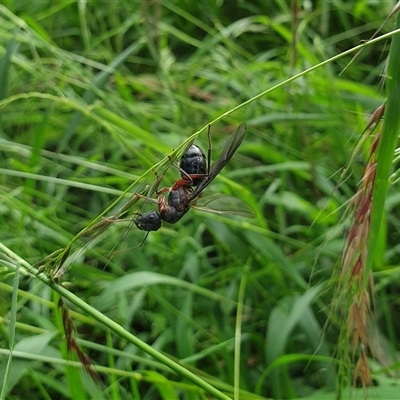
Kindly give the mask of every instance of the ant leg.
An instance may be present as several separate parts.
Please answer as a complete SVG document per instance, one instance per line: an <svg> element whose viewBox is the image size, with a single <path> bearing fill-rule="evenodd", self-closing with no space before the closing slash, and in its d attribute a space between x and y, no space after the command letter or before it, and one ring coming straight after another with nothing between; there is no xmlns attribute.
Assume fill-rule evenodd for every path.
<svg viewBox="0 0 400 400"><path fill-rule="evenodd" d="M170 192L172 190L176 190L181 187L184 186L192 186L193 182L193 179L199 178L203 178L206 176L203 174L193 174L191 175L186 172L173 162L169 155L170 164L180 171L181 175L184 178L179 180L171 187L165 187L157 190L156 192L158 195L166 192Z"/></svg>
<svg viewBox="0 0 400 400"><path fill-rule="evenodd" d="M163 193L171 191L171 187L165 187L156 191L157 195L159 195Z"/></svg>
<svg viewBox="0 0 400 400"><path fill-rule="evenodd" d="M175 164L174 164L171 159L171 164L180 171L182 177L183 178L179 180L171 187L173 188L164 188L159 191L159 193L161 193L172 190L176 190L183 186L193 186L193 181L196 179L203 179L209 177L210 162L208 159L208 170L206 174L189 174L180 167ZM209 148L209 152L210 154L210 150Z"/></svg>
<svg viewBox="0 0 400 400"><path fill-rule="evenodd" d="M154 192L158 195L162 194L163 193L168 192L173 188L169 187L164 187L160 189L158 189ZM172 160L170 156L168 154L168 158L170 162L170 164L179 170L181 170ZM189 178L190 180L190 177Z"/></svg>
<svg viewBox="0 0 400 400"><path fill-rule="evenodd" d="M132 214L129 211L130 207L134 204L140 199L143 199L153 204L158 204L158 200L153 198L148 197L137 193L136 193L134 194L133 194L130 201L120 209L119 209L115 215L108 217L103 217L102 220L109 223L129 220L132 218L126 217L128 218L124 218L122 217L128 215ZM102 222L95 225L96 226L100 224L104 224L104 222ZM134 200L136 201L131 201Z"/></svg>
<svg viewBox="0 0 400 400"><path fill-rule="evenodd" d="M179 166L173 163L171 159L172 158L169 158L172 165L177 169L178 169L182 177L184 177L183 179L184 181L186 177L187 179L187 183L190 184L193 182L193 178L199 177L203 177L201 176L196 176L201 174L195 174L191 175L189 174L185 171Z"/></svg>
<svg viewBox="0 0 400 400"><path fill-rule="evenodd" d="M121 254L128 251L140 248L141 247L142 247L146 240L150 232L151 231L147 231L143 239L142 240L139 245L131 247L127 249L114 251L111 254L111 258L115 255Z"/></svg>
<svg viewBox="0 0 400 400"><path fill-rule="evenodd" d="M119 219L124 216L129 215L131 212L132 207L139 201L139 199L143 197L144 196L138 193L133 193L127 202L113 214L114 215L108 218L109 219Z"/></svg>
<svg viewBox="0 0 400 400"><path fill-rule="evenodd" d="M146 240L150 231L147 231L146 235L138 246L131 247L131 248L119 251L113 251L126 237L132 227L137 221L136 217L130 217L125 219L125 221L130 221L130 223L123 234L120 241L112 248L111 252L111 256L130 250L136 249L142 246ZM143 198L152 203L156 204L159 211L167 207L167 202L164 196L159 196L157 200L156 199L148 198L145 196L136 194L142 198ZM143 215L139 213L133 213L137 216L141 217ZM123 219L119 219L116 221L124 221Z"/></svg>
<svg viewBox="0 0 400 400"><path fill-rule="evenodd" d="M149 202L154 204L158 204L158 199L156 199L149 197L139 194L137 194L135 195Z"/></svg>
<svg viewBox="0 0 400 400"><path fill-rule="evenodd" d="M159 194L159 190L158 187L164 176L166 171L165 171L160 175L158 175L156 171L153 171L156 176L156 179L149 190L149 196L152 196L154 193L158 195Z"/></svg>

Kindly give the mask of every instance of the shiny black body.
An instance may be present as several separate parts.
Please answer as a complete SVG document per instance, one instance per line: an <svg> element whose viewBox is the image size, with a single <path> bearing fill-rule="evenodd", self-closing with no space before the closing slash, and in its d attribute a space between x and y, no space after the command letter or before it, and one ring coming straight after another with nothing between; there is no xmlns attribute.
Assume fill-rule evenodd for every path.
<svg viewBox="0 0 400 400"><path fill-rule="evenodd" d="M160 196L157 203L159 212L153 211L146 212L133 221L139 229L149 232L150 231L158 231L161 227L161 221L164 221L168 223L173 224L177 222L189 211L190 207L187 200L188 190L189 190L188 186L180 186L179 188L171 190L168 197L168 203L166 203L164 196Z"/></svg>
<svg viewBox="0 0 400 400"><path fill-rule="evenodd" d="M206 170L207 166L206 159L204 152L196 145L191 145L187 151L183 155L180 162L180 168L182 172L181 173L181 177L185 180L186 174L191 175L204 175L208 172ZM202 178L192 178L193 186L197 186L201 182Z"/></svg>
<svg viewBox="0 0 400 400"><path fill-rule="evenodd" d="M162 225L161 223L161 219L159 215L156 211L149 211L142 215L134 221L137 227L141 230L143 230L148 232L152 231L156 231L160 229Z"/></svg>
<svg viewBox="0 0 400 400"><path fill-rule="evenodd" d="M210 169L209 165L211 148L209 148L208 171L206 171L206 159L204 153L198 146L192 145L181 158L180 165L182 179L176 182L169 190L168 203L166 201L164 196L160 196L157 201L158 207L158 212L154 211L147 212L137 218L134 222L139 229L146 231L157 231L161 226L162 221L173 224L179 221L190 209L190 205L213 180L232 157L242 142L246 132L246 124L242 123L228 138L218 159Z"/></svg>

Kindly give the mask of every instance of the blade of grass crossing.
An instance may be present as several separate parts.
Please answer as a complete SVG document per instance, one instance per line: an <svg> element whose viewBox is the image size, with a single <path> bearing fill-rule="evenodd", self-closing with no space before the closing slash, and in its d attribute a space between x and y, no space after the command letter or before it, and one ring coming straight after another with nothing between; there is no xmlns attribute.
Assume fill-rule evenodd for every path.
<svg viewBox="0 0 400 400"><path fill-rule="evenodd" d="M241 333L243 314L243 309L245 292L247 281L247 277L250 269L251 263L251 258L246 264L243 273L239 289L238 298L238 302L236 318L235 337L234 369L234 399L239 400L240 396L240 370L241 348L241 340L242 336Z"/></svg>
<svg viewBox="0 0 400 400"><path fill-rule="evenodd" d="M368 273L372 267L374 252L378 242L379 232L383 216L389 177L391 171L394 154L400 130L400 34L395 34L392 39L389 56L388 73L386 81L387 97L385 116L381 137L378 149L375 185L373 193L371 216L371 227L368 242L368 247L369 251L366 268L366 272L363 284L366 288ZM395 29L400 28L400 13L397 16Z"/></svg>
<svg viewBox="0 0 400 400"><path fill-rule="evenodd" d="M17 50L20 44L14 40L11 40L8 44L6 48L6 53L3 57L0 63L0 100L4 99L6 96L8 85L8 79L10 68L11 63L11 59L13 55Z"/></svg>
<svg viewBox="0 0 400 400"><path fill-rule="evenodd" d="M14 346L15 334L16 317L17 309L17 304L19 280L20 266L18 262L16 265L14 281L12 299L11 309L10 322L9 346L10 352L9 357L7 363L6 370L4 375L4 379L0 396L0 400L4 400L7 394L8 380L10 375L12 362L12 351Z"/></svg>
<svg viewBox="0 0 400 400"><path fill-rule="evenodd" d="M227 395L205 381L168 357L161 353L126 330L120 325L113 321L97 310L95 309L62 286L49 279L43 274L39 273L39 271L6 247L0 243L0 249L14 261L20 263L23 267L26 273L32 274L49 286L55 291L59 293L62 297L69 301L118 335L127 340L149 355L168 367L175 372L193 383L202 389L215 399L227 400L231 399ZM10 264L11 268L14 265Z"/></svg>
<svg viewBox="0 0 400 400"><path fill-rule="evenodd" d="M114 73L116 68L123 64L130 55L139 51L144 44L143 39L130 46L126 49L118 56L115 59L109 66L107 70L100 72L94 79L92 83L93 87L97 89L103 88L109 77ZM59 143L57 151L58 153L62 153L63 150L71 138L82 119L83 115L78 111L76 111L69 124L64 134L62 139ZM85 92L83 96L83 100L89 105L93 103L96 98L96 92L92 89L90 89Z"/></svg>

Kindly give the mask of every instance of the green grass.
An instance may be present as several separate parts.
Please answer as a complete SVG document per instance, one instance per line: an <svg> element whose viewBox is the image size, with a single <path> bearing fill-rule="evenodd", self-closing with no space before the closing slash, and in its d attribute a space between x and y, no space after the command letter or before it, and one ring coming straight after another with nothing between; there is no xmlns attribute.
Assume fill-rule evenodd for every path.
<svg viewBox="0 0 400 400"><path fill-rule="evenodd" d="M296 31L289 2L255 1L247 2L151 2L127 1L99 2L36 2L8 1L0 6L0 343L0 398L120 399L293 398L333 398L336 393L359 392L337 384L336 367L352 362L338 357L339 322L331 319L329 330L325 330L336 282L331 277L340 260L349 223L346 208L360 181L373 137L352 154L371 113L387 98L381 82L391 36L368 45L343 73L361 40L368 39L392 10L389 1L377 6L364 1L318 3L317 8L299 9ZM170 186L180 176L167 157L177 161L191 140L207 149L206 124L211 123L212 157L215 161L227 136L244 120L249 130L236 154L206 191L238 197L253 206L258 217L247 219L192 210L178 223L151 233L142 247L136 248L145 236L127 220L103 225L98 236L90 238L104 219L127 210L131 213L154 209L154 204L129 202L132 193L152 190L156 174L164 174L161 186ZM384 223L374 213L375 256L372 265L375 282L374 316L371 320L371 370L376 385L367 396L391 399L391 385L398 384L398 323L399 231L397 183L394 176L387 192L382 185L378 205L384 214ZM95 384L73 354L68 354L58 304L60 294L70 310L79 343L92 360L103 382ZM68 249L46 271L38 275L41 260L60 249ZM393 164L394 139L381 177L384 182ZM63 258L61 285L49 279ZM390 21L381 34L390 33Z"/></svg>

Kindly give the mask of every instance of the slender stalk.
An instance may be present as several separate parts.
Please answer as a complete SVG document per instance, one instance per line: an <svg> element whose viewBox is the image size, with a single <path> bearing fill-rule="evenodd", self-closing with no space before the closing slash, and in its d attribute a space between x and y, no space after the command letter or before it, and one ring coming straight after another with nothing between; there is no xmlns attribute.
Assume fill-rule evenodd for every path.
<svg viewBox="0 0 400 400"><path fill-rule="evenodd" d="M17 309L18 293L19 282L20 270L20 266L18 262L15 266L15 272L13 290L12 296L11 313L10 318L9 349L9 356L8 358L4 376L2 390L0 394L0 400L6 399L9 376L11 371L12 359L13 358L12 353L14 345L15 338L16 320Z"/></svg>
<svg viewBox="0 0 400 400"><path fill-rule="evenodd" d="M392 39L389 56L388 68L386 82L387 96L385 112L385 117L380 142L378 147L376 175L375 183L372 200L371 223L371 231L368 241L368 256L366 268L367 272L371 270L373 261L374 252L377 245L381 223L383 216L387 190L389 182L389 177L391 172L395 149L398 141L398 137L400 130L400 34L395 34ZM398 33L400 26L400 14L397 14L396 29L394 32ZM368 285L365 277L363 284Z"/></svg>
<svg viewBox="0 0 400 400"><path fill-rule="evenodd" d="M230 400L230 397L226 395L188 370L156 350L146 343L142 341L115 322L70 292L62 286L51 280L30 265L24 260L0 243L0 249L9 257L15 261L15 271L18 264L29 273L35 276L61 295L63 297L111 330L120 337L124 338L146 353L165 365L178 374L194 383L215 398L223 400Z"/></svg>
<svg viewBox="0 0 400 400"><path fill-rule="evenodd" d="M234 372L234 399L239 400L240 396L240 369L241 347L241 332L243 312L243 305L245 292L247 281L247 276L250 269L251 263L250 259L246 264L243 273L239 289L238 298L238 302L236 318L235 337L235 342L234 365L235 365Z"/></svg>

